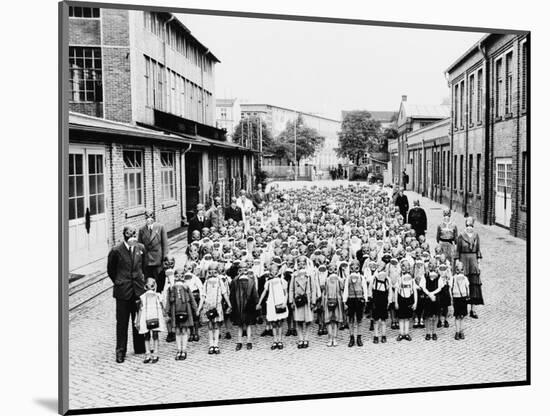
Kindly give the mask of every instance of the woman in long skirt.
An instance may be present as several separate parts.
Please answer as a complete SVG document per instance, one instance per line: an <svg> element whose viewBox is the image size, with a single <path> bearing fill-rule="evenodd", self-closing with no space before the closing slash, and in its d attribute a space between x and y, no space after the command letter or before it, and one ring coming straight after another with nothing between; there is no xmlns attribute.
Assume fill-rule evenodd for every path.
<svg viewBox="0 0 550 416"><path fill-rule="evenodd" d="M464 274L468 277L469 283L471 309L470 310L470 317L477 319L478 317L475 310L475 305L483 305L484 303L482 292L482 285L480 277L480 267L479 262L482 257L480 249L480 242L479 235L474 230L474 218L468 217L465 224L465 230L458 236L457 243L456 258L460 260L464 267Z"/></svg>
<svg viewBox="0 0 550 416"><path fill-rule="evenodd" d="M455 246L457 242L458 232L457 226L451 220L451 211L448 209L446 209L443 214L443 219L442 223L438 225L436 236L436 240L448 260L451 261L455 258Z"/></svg>

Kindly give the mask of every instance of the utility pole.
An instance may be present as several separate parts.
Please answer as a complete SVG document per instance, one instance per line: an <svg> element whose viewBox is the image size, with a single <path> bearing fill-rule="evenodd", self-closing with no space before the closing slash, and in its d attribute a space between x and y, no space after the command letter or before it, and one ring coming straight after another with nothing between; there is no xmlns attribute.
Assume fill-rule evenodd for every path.
<svg viewBox="0 0 550 416"><path fill-rule="evenodd" d="M263 165L263 147L262 140L263 142L262 135L262 120L260 116L259 121L259 141L260 163L259 161L260 170L262 169Z"/></svg>
<svg viewBox="0 0 550 416"><path fill-rule="evenodd" d="M294 180L297 181L298 174L297 157L297 131L296 133L297 127L297 113L295 110L294 129L294 176Z"/></svg>

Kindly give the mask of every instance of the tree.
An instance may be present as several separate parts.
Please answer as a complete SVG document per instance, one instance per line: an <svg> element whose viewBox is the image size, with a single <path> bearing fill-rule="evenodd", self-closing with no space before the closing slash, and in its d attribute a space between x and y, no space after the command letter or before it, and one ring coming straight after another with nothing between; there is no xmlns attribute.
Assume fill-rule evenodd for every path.
<svg viewBox="0 0 550 416"><path fill-rule="evenodd" d="M248 117L240 120L238 125L235 128L233 136L233 142L240 144L247 147L251 145L253 149L259 150L260 148L259 144L260 132L260 121L261 124L262 151L268 151L273 145L273 137L270 129L268 129L266 123L258 117Z"/></svg>
<svg viewBox="0 0 550 416"><path fill-rule="evenodd" d="M395 139L398 137L398 133L397 129L393 123L392 125L384 129L382 133L378 151L387 153L388 151L388 144L389 140Z"/></svg>
<svg viewBox="0 0 550 416"><path fill-rule="evenodd" d="M351 111L346 113L342 122L341 130L338 134L339 142L339 146L336 150L337 156L344 158L348 158L358 165L361 158L366 154L379 149L381 142L380 122L372 118L371 114L367 111Z"/></svg>
<svg viewBox="0 0 550 416"><path fill-rule="evenodd" d="M278 136L270 151L278 157L285 158L293 162L295 155L294 148L294 139L296 131L296 160L299 165L300 160L313 156L317 151L321 149L324 143L325 139L316 129L306 126L300 114L296 120L296 129L294 121L288 121L285 128Z"/></svg>

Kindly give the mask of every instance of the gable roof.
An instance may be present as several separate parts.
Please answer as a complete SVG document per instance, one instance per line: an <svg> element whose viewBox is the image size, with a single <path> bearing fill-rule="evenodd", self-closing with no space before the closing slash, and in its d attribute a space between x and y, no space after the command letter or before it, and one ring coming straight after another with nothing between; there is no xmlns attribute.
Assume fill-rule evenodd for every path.
<svg viewBox="0 0 550 416"><path fill-rule="evenodd" d="M449 117L450 113L450 105L432 105L414 104L407 102L402 102L402 109L404 110L406 117L413 118L430 118L439 119Z"/></svg>

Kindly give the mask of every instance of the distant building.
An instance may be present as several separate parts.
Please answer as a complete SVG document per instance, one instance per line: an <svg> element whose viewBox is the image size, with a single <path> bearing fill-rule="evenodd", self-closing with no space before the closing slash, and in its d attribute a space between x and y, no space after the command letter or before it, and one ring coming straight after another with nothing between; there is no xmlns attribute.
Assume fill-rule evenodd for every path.
<svg viewBox="0 0 550 416"><path fill-rule="evenodd" d="M264 120L268 129L270 129L274 139L285 129L288 122L292 122L300 115L304 121L304 125L317 130L321 136L325 137L324 147L312 157L306 160L301 161L301 164L307 164L315 166L319 171L323 171L328 174L328 169L332 166L336 166L346 163L345 160L337 156L335 150L338 146L338 133L341 128L341 121L313 114L268 104L257 104L241 103L241 117L259 117ZM264 160L264 165L288 163L287 161L281 161L268 156Z"/></svg>
<svg viewBox="0 0 550 416"><path fill-rule="evenodd" d="M405 168L409 177L410 185L419 180L419 171L412 172L415 164L415 160L409 159L407 143L409 134L430 124L449 117L450 107L445 105L428 105L412 104L407 101L407 96L403 94L396 122L398 134L398 138L391 140L388 144L388 150L390 154L390 165L389 167L394 183L398 184L402 184L402 173ZM418 154L412 157L420 157Z"/></svg>
<svg viewBox="0 0 550 416"><path fill-rule="evenodd" d="M216 127L227 130L227 137L228 141L231 141L234 134L235 130L241 119L241 110L239 101L235 98L229 99L216 99Z"/></svg>
<svg viewBox="0 0 550 416"><path fill-rule="evenodd" d="M168 231L177 232L189 217L199 201L208 203L216 193L226 200L241 188L251 189L254 180L253 161L254 150L225 141L225 131L215 127L215 90L214 67L220 60L205 46L172 14L133 10L65 6L69 22L68 72L69 142L68 178L69 190L69 269L73 270L106 256L109 248L122 239L122 230L125 224L142 225L146 208L154 210L158 221L164 223Z"/></svg>

